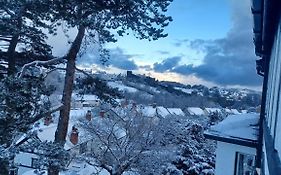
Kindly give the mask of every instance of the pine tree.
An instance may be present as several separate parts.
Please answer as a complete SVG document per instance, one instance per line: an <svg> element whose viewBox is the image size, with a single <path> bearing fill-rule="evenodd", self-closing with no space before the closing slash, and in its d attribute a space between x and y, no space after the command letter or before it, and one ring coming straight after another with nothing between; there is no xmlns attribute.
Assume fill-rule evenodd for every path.
<svg viewBox="0 0 281 175"><path fill-rule="evenodd" d="M115 35L123 36L127 31L131 31L138 39L156 40L168 36L164 32L163 28L167 26L172 19L170 16L166 16L165 13L172 0L137 0L139 1L131 0L110 0L106 1L94 0L56 0L54 9L57 11L54 14L55 20L61 20L67 23L68 27L73 28L77 28L78 32L66 56L67 64L66 68L65 83L62 101L64 107L60 112L58 127L55 136L55 141L63 145L64 145L66 137L70 111L71 96L73 89L74 78L76 57L80 51L83 40L86 35L90 37L94 40L98 40L99 43L112 42L116 42ZM59 174L57 172L53 174Z"/></svg>
<svg viewBox="0 0 281 175"><path fill-rule="evenodd" d="M4 44L0 49L1 51L6 52L6 59L8 62L8 74L11 75L16 72L16 51L23 52L27 54L44 55L50 55L51 51L51 47L46 44L46 40L47 36L42 29L47 29L51 32L55 32L52 29L52 25L47 25L46 21L51 20L50 15L51 6L52 4L50 0L0 0L0 41Z"/></svg>
<svg viewBox="0 0 281 175"><path fill-rule="evenodd" d="M13 160L14 154L10 154L15 150L16 140L20 138L24 134L28 132L36 121L41 118L47 113L50 108L50 104L47 96L49 96L51 92L50 89L45 86L41 75L36 72L34 76L34 72L29 70L29 72L24 76L20 78L14 77L6 77L0 81L0 92L1 90L0 99L0 133L2 133L0 137L0 148L7 152L6 156L0 156L0 175L6 175L9 173L9 169L11 161ZM7 105L7 101L9 101L9 105Z"/></svg>

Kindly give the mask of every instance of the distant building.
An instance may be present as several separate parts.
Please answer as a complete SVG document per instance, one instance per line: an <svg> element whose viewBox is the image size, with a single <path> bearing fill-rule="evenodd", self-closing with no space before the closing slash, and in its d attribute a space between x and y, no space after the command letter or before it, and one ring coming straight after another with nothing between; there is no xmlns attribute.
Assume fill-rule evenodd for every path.
<svg viewBox="0 0 281 175"><path fill-rule="evenodd" d="M132 73L134 72L131 71L127 71L127 75L126 78L129 79L140 79L140 77Z"/></svg>

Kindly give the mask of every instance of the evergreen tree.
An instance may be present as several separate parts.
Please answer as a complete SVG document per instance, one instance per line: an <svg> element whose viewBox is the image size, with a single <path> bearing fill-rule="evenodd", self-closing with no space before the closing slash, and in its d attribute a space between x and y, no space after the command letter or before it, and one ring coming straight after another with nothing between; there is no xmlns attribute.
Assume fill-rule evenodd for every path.
<svg viewBox="0 0 281 175"><path fill-rule="evenodd" d="M172 0L141 0L137 1L133 0L110 0L106 1L92 0L67 0L69 1L59 0L55 2L55 6L56 12L54 16L56 20L62 20L67 23L68 27L77 28L78 32L67 54L66 55L67 63L64 89L62 101L64 107L60 112L60 116L57 130L55 136L55 141L64 145L66 137L69 117L70 109L71 96L73 88L76 58L81 48L83 40L86 35L94 40L98 40L99 43L112 42L116 41L115 35L123 36L127 30L131 31L137 38L141 39L156 40L159 38L168 36L164 32L163 28L167 26L172 19L170 16L166 16L165 13Z"/></svg>
<svg viewBox="0 0 281 175"><path fill-rule="evenodd" d="M42 29L48 29L53 32L51 25L47 25L47 20L51 20L50 16L50 12L52 5L52 1L48 0L0 0L0 40L3 44L0 50L5 53L6 60L8 61L8 74L11 75L16 72L16 51L20 52L24 52L25 54L46 55L50 55L51 51L51 47L46 44L46 40L47 36Z"/></svg>
<svg viewBox="0 0 281 175"><path fill-rule="evenodd" d="M16 140L20 138L24 134L28 132L32 127L34 123L47 114L50 107L48 97L52 91L44 85L43 80L41 75L35 74L34 76L34 72L29 70L29 72L24 76L20 78L14 77L7 77L0 81L0 92L1 90L0 99L0 133L2 133L0 137L0 147L7 152L6 156L0 156L0 175L7 175L9 171L10 164L13 160L14 154L9 153L14 152L14 148L16 145ZM10 103L7 106L7 100Z"/></svg>

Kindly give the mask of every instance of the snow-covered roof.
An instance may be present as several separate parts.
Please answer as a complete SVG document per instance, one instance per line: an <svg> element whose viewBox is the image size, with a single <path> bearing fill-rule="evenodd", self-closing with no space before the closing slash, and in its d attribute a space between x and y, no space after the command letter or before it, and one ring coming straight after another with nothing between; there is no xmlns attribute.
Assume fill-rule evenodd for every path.
<svg viewBox="0 0 281 175"><path fill-rule="evenodd" d="M167 108L167 110L171 113L169 114L175 115L179 115L184 116L185 115L183 111L179 108Z"/></svg>
<svg viewBox="0 0 281 175"><path fill-rule="evenodd" d="M205 110L209 113L217 112L221 112L221 109L219 108L205 108Z"/></svg>
<svg viewBox="0 0 281 175"><path fill-rule="evenodd" d="M85 101L99 100L98 96L94 95L83 95L82 99L81 97L79 98Z"/></svg>
<svg viewBox="0 0 281 175"><path fill-rule="evenodd" d="M236 109L230 109L233 114L242 114Z"/></svg>
<svg viewBox="0 0 281 175"><path fill-rule="evenodd" d="M154 108L151 106L144 106L142 110L142 112L144 116L148 116L151 117L156 116L156 108Z"/></svg>
<svg viewBox="0 0 281 175"><path fill-rule="evenodd" d="M160 106L156 108L157 112L158 115L164 118L169 115L170 115L169 111L164 107L162 106Z"/></svg>
<svg viewBox="0 0 281 175"><path fill-rule="evenodd" d="M189 114L194 115L205 115L204 111L200 108L198 107L188 107L187 109L189 113Z"/></svg>
<svg viewBox="0 0 281 175"><path fill-rule="evenodd" d="M144 116L147 116L152 117L157 116L165 118L167 116L172 114L173 115L184 115L184 112L179 108L166 108L162 106L153 107L151 106L143 106L141 109L142 112Z"/></svg>
<svg viewBox="0 0 281 175"><path fill-rule="evenodd" d="M68 132L65 145L64 147L67 151L68 150L76 146L70 142L70 134L73 126L78 124L78 120L86 115L87 109L88 108L84 108L84 109L75 110L71 110L70 113L70 118L68 126ZM42 141L54 141L55 136L55 132L57 128L57 123L51 123L51 124L47 126L42 123L40 123L38 134L38 138ZM83 133L83 129L78 127L79 137L77 146L78 145L90 139L89 135L87 135L84 131Z"/></svg>
<svg viewBox="0 0 281 175"><path fill-rule="evenodd" d="M239 144L247 146L255 146L257 142L258 136L257 137L258 131L258 127L259 115L256 113L248 113L250 114L230 115L225 119L223 121L216 125L211 127L208 131L205 132L205 136L215 140Z"/></svg>
<svg viewBox="0 0 281 175"><path fill-rule="evenodd" d="M231 114L232 113L231 109L227 108L224 108L225 112Z"/></svg>

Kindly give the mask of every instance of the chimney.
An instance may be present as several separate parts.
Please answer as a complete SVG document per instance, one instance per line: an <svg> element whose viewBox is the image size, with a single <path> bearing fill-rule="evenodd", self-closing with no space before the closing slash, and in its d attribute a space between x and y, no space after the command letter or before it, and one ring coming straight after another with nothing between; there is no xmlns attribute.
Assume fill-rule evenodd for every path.
<svg viewBox="0 0 281 175"><path fill-rule="evenodd" d="M90 110L88 110L85 117L86 117L86 120L91 121L92 119L92 114Z"/></svg>
<svg viewBox="0 0 281 175"><path fill-rule="evenodd" d="M122 108L123 108L127 107L129 103L127 99L125 99L125 100L121 102L121 104Z"/></svg>
<svg viewBox="0 0 281 175"><path fill-rule="evenodd" d="M103 117L105 116L105 112L106 111L102 110L100 112L100 117L104 118Z"/></svg>
<svg viewBox="0 0 281 175"><path fill-rule="evenodd" d="M74 126L73 125L72 130L70 136L70 142L75 145L78 143L78 133L79 135L78 129Z"/></svg>
<svg viewBox="0 0 281 175"><path fill-rule="evenodd" d="M52 122L52 116L53 115L49 114L44 118L44 125L49 126L51 122L52 124L53 120Z"/></svg>

